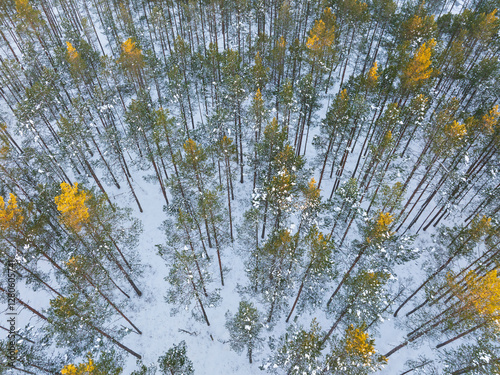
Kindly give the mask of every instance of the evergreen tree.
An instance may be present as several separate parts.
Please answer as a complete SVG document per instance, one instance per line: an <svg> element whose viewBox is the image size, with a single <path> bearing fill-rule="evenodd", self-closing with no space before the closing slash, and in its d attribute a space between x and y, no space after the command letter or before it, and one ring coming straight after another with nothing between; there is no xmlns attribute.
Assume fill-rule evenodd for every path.
<svg viewBox="0 0 500 375"><path fill-rule="evenodd" d="M323 373L330 374L335 374L340 371L346 374L360 375L372 373L380 370L387 361L385 357L377 354L375 349L374 340L370 338L364 326L356 327L350 325L345 332L345 336L336 343L332 349L326 360L326 366Z"/></svg>
<svg viewBox="0 0 500 375"><path fill-rule="evenodd" d="M163 356L159 357L158 361L160 370L162 374L167 375L190 375L194 374L193 365L186 355L186 345L184 341L182 341L177 345L173 345Z"/></svg>
<svg viewBox="0 0 500 375"><path fill-rule="evenodd" d="M247 354L250 364L253 362L253 357L254 349L258 349L261 344L262 338L259 337L263 326L260 321L261 319L260 315L251 302L241 301L239 305L237 313L233 316L227 312L226 317L226 327L230 334L230 344L232 349L238 352L243 351L246 346Z"/></svg>
<svg viewBox="0 0 500 375"><path fill-rule="evenodd" d="M310 329L306 330L300 327L289 326L286 333L280 338L277 350L274 356L266 366L270 371L275 372L277 368L281 368L288 374L292 374L297 375L305 373L316 373L322 371L321 356L321 352L323 348L321 344L321 338L322 334L321 329L316 320L312 320Z"/></svg>

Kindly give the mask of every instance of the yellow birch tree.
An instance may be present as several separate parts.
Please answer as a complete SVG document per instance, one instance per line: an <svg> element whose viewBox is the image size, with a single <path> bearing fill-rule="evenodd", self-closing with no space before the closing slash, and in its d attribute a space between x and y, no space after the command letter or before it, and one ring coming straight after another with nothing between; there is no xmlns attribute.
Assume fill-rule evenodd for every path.
<svg viewBox="0 0 500 375"><path fill-rule="evenodd" d="M88 198L86 191L78 191L78 183L75 182L73 186L64 182L61 185L62 194L55 197L55 203L57 204L57 208L61 213L61 221L67 226L77 232L81 230L84 223L87 222L89 217L88 208L85 203Z"/></svg>
<svg viewBox="0 0 500 375"><path fill-rule="evenodd" d="M69 364L65 366L64 367L61 371L61 375L89 375L96 374L95 370L95 366L94 366L92 357L89 354L88 358L88 362L81 363L75 366L74 364Z"/></svg>
<svg viewBox="0 0 500 375"><path fill-rule="evenodd" d="M417 88L425 82L429 78L430 78L434 70L431 66L432 63L431 56L436 43L434 39L432 39L427 42L423 43L415 53L407 65L404 70L402 79L404 88L412 90Z"/></svg>
<svg viewBox="0 0 500 375"><path fill-rule="evenodd" d="M18 208L16 196L10 192L8 202L6 207L4 198L0 196L0 229L3 231L10 229L18 230L24 219L24 217L22 214L22 209Z"/></svg>

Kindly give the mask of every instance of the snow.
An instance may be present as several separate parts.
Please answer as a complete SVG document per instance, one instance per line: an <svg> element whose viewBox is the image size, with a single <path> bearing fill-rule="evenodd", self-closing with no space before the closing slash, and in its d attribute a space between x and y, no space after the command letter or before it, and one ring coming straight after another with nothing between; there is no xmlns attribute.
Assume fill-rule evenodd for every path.
<svg viewBox="0 0 500 375"><path fill-rule="evenodd" d="M196 375L231 374L247 375L259 372L258 366L268 358L271 353L268 345L254 352L254 364L250 365L244 354L238 354L231 350L228 342L229 336L225 326L225 313L229 311L234 314L242 297L240 287L248 285L242 253L246 245L235 243L224 248L222 262L231 268L225 275L226 285L220 290L222 301L219 306L207 308L207 313L211 323L209 328L204 322L196 321L189 313L190 308L186 306L186 312L172 315L171 311L174 306L167 304L164 299L168 285L165 279L169 272L169 266L157 253L155 245L165 242L165 235L160 226L167 216L161 203L163 199L157 185L145 182L139 171L134 171L133 185L138 192L144 212L140 213L128 194L111 186L107 187L112 201L123 207L131 207L135 214L142 222L144 229L138 246L141 264L144 268L142 278L137 282L144 293L142 297L134 296L127 308L127 315L143 331L142 336L132 331L122 340L124 344L141 354L145 364L156 363L157 359L175 344L185 339L187 346L187 356L193 361ZM382 324L375 337L376 346L380 353L385 353L405 339L404 330L397 324L403 320L405 309L397 319L388 314L378 318ZM242 214L252 205L257 208L266 195L257 189L252 193L249 182L242 186L235 182L237 200L233 207L235 227L242 224ZM408 346L390 358L388 366L379 373L389 375L401 372L406 360L421 354L432 357L435 351L425 344L419 347ZM414 285L423 280L422 261L415 261L400 268L389 277L395 281L412 272ZM309 140L306 146L306 169L310 167L318 181L319 170L315 169L314 159L318 154L311 141L322 138L318 128L313 126L310 130ZM48 294L42 291L35 293L21 283L19 287L21 295L40 309L47 307ZM363 142L359 142L354 146L346 147L349 157L339 184L346 182L355 166ZM263 334L267 339L279 337L287 328L281 320ZM31 322L35 325L40 324L26 310L19 313L19 327ZM322 187L322 195L324 200L328 197L336 177L332 179L325 178ZM331 320L320 310L317 314L321 326L326 330L331 324ZM329 97L321 101L321 108L314 114L320 119L325 118ZM136 368L135 358L127 357L125 375ZM298 317L298 323L308 326L311 318L307 313ZM346 239L346 243L353 241L360 234L353 229ZM101 113L115 109L111 103L99 107ZM218 270L216 262L212 262L211 273L217 276ZM425 246L419 245L412 251L422 253ZM340 88L338 82L330 91L335 94ZM249 181L252 177L247 166L245 179ZM466 154L463 158L468 165L470 157ZM497 171L491 168L490 173L494 178ZM290 227L292 231L296 228L296 224L291 222ZM325 294L329 295L332 288L330 284ZM335 207L334 212L341 212L341 207ZM386 252L386 248L380 247L379 252ZM217 286L216 280L209 287ZM265 309L259 305L259 309L262 313ZM245 329L250 330L251 326L246 324ZM356 208L360 205L356 203L351 207ZM432 249L427 248L426 252L431 253ZM104 35L100 35L100 39L105 40ZM38 173L46 173L39 168ZM363 210L362 215L369 219ZM416 186L411 185L408 192ZM287 200L292 202L292 195ZM373 111L378 108L372 105ZM397 177L402 178L398 171Z"/></svg>

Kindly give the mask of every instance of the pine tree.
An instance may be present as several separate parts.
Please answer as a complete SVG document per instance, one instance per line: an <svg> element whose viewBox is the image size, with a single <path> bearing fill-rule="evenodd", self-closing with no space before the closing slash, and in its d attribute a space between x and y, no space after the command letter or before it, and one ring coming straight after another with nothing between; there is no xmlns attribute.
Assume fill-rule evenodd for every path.
<svg viewBox="0 0 500 375"><path fill-rule="evenodd" d="M466 343L462 344L456 348L450 348L439 353L439 359L443 366L443 370L445 374L455 375L471 373L484 375L495 374L500 370L500 359L498 355L498 344L495 339L482 336L474 341L470 340Z"/></svg>
<svg viewBox="0 0 500 375"><path fill-rule="evenodd" d="M177 345L173 345L164 355L159 357L158 361L160 370L163 375L190 375L194 374L193 365L186 355L186 344L183 340Z"/></svg>
<svg viewBox="0 0 500 375"><path fill-rule="evenodd" d="M50 324L45 328L49 334L55 336L56 342L59 346L63 346L71 348L77 354L81 354L92 345L96 345L101 340L95 332L109 340L114 344L136 357L136 358L141 359L140 355L131 349L121 343L107 331L100 327L109 319L110 315L108 311L96 300L92 300L87 298L83 299L78 294L74 293L68 297L64 297L60 296L50 301L50 306L47 320Z"/></svg>
<svg viewBox="0 0 500 375"><path fill-rule="evenodd" d="M378 355L375 349L374 340L370 338L366 330L365 326L355 327L351 324L345 332L345 336L333 347L332 352L328 355L323 373L330 374L335 374L340 371L345 374L359 375L372 373L378 371L386 364L387 360L384 356Z"/></svg>
<svg viewBox="0 0 500 375"><path fill-rule="evenodd" d="M335 42L336 22L335 16L332 12L331 8L325 8L321 17L321 18L315 21L314 25L309 32L309 36L306 42L306 46L311 55L311 71L314 72L319 70L320 72L326 70L326 64L332 64L335 55L334 42ZM318 83L316 79L314 83Z"/></svg>
<svg viewBox="0 0 500 375"><path fill-rule="evenodd" d="M255 90L260 90L259 92L265 89L265 87L268 81L268 76L269 68L264 66L262 59L258 51L256 55L255 54L254 64L251 69L252 76L255 87Z"/></svg>
<svg viewBox="0 0 500 375"><path fill-rule="evenodd" d="M122 51L120 57L117 61L123 68L123 69L131 74L132 82L136 81L142 88L145 84L143 74L143 69L145 66L145 62L144 57L141 50L136 45L136 41L130 38L121 43L121 49Z"/></svg>
<svg viewBox="0 0 500 375"><path fill-rule="evenodd" d="M133 327L138 334L143 334L121 310L116 304L111 301L109 295L108 297L102 289L108 289L106 283L99 280L99 273L103 271L94 266L86 259L80 256L74 256L65 264L70 274L77 280L81 288L88 283L92 288L95 291Z"/></svg>
<svg viewBox="0 0 500 375"><path fill-rule="evenodd" d="M336 318L327 334L323 338L322 343L326 342L341 323L345 326L349 324L360 325L366 322L373 326L381 319L382 315L390 304L390 294L388 290L388 284L391 274L385 270L383 271L375 271L372 269L362 269L351 275L346 279L344 288L329 307L330 314ZM374 266L374 264L369 265Z"/></svg>
<svg viewBox="0 0 500 375"><path fill-rule="evenodd" d="M80 54L75 48L69 41L66 41L67 49L66 58L70 66L71 72L76 75L83 73L83 72L86 68L86 67L85 63Z"/></svg>
<svg viewBox="0 0 500 375"><path fill-rule="evenodd" d="M296 238L291 234L289 230L282 229L271 234L263 245L252 251L251 257L247 267L250 280L262 294L263 301L270 306L267 316L267 322L270 323L277 311L281 311L285 308L286 298L290 293L297 270L296 260L300 258L302 249L297 246Z"/></svg>
<svg viewBox="0 0 500 375"><path fill-rule="evenodd" d="M306 258L302 265L303 271L301 277L301 282L292 308L286 320L288 322L301 296L303 290L307 291L299 304L299 311L305 308L314 309L322 302L322 297L324 293L324 285L330 280L333 275L334 265L332 260L333 256L333 243L328 237L324 237L323 233L319 232L317 226L312 226L304 239L304 244L307 250Z"/></svg>
<svg viewBox="0 0 500 375"><path fill-rule="evenodd" d="M423 283L421 283L413 293L405 299L395 311L394 316L396 316L403 306L407 304L421 290L431 281L442 272L457 258L469 255L478 244L484 239L491 229L491 219L485 216L481 217L477 216L470 222L469 226L461 227L456 227L450 230L442 230L438 237L438 242L441 256L437 259L439 266L431 271L432 272Z"/></svg>
<svg viewBox="0 0 500 375"><path fill-rule="evenodd" d="M18 370L19 373L36 374L40 373L47 374L58 374L63 362L62 356L54 353L47 347L50 342L50 338L45 335L41 329L35 329L34 326L27 325L26 327L16 329L14 340L15 344L15 360L12 360L12 349L11 342L12 338L8 337L0 341L0 354L6 359L0 363L0 374L8 374ZM9 330L2 326L2 330Z"/></svg>
<svg viewBox="0 0 500 375"><path fill-rule="evenodd" d="M170 260L171 268L169 274L165 279L169 282L169 287L165 301L173 304L172 313L177 313L182 305L187 306L191 305L192 301L195 300L201 312L201 316L195 315L196 318L204 319L208 326L211 326L206 311L206 307L216 306L220 298L217 290L208 294L206 289L210 280L210 276L205 269L201 269L201 274L197 271L197 265L201 263L201 257L197 257L185 247L181 250L174 250L172 254L167 254L165 250L159 247L159 251L160 255L165 256Z"/></svg>
<svg viewBox="0 0 500 375"><path fill-rule="evenodd" d="M432 63L431 56L436 43L434 39L430 39L429 41L423 43L417 50L404 69L402 79L402 83L404 88L411 91L415 90L423 84L428 79L432 76L434 70L431 66Z"/></svg>
<svg viewBox="0 0 500 375"><path fill-rule="evenodd" d="M276 372L277 367L283 369L287 374L294 375L319 373L322 369L321 360L321 352L323 348L320 341L322 334L320 326L314 318L308 331L301 327L289 326L286 333L280 338L276 353L265 366L271 371Z"/></svg>
<svg viewBox="0 0 500 375"><path fill-rule="evenodd" d="M231 348L237 352L242 352L246 346L249 363L253 363L253 354L255 349L259 348L263 340L260 336L263 325L260 321L261 319L260 315L252 303L245 301L240 301L237 313L233 316L227 312L226 317L226 327L229 331Z"/></svg>

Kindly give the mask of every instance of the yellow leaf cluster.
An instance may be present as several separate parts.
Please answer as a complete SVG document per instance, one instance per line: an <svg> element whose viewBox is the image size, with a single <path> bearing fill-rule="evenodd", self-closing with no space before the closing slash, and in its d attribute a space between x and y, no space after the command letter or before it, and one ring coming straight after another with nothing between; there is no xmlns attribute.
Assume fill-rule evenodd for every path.
<svg viewBox="0 0 500 375"><path fill-rule="evenodd" d="M66 225L77 232L81 230L84 223L87 222L89 217L88 208L85 204L85 202L88 198L86 192L82 191L78 191L78 183L75 182L73 186L64 182L61 184L62 194L55 197L55 203L57 204L57 208L62 214L61 221Z"/></svg>
<svg viewBox="0 0 500 375"><path fill-rule="evenodd" d="M187 156L189 161L195 164L197 164L200 159L202 153L195 141L190 138L183 144L183 148Z"/></svg>
<svg viewBox="0 0 500 375"><path fill-rule="evenodd" d="M22 14L28 10L28 11L32 9L31 5L29 4L28 0L16 0L15 3L16 7L16 11L21 14Z"/></svg>
<svg viewBox="0 0 500 375"><path fill-rule="evenodd" d="M392 215L388 213L384 213L380 212L377 221L377 228L382 231L387 231L388 225L390 225L393 221L394 219Z"/></svg>
<svg viewBox="0 0 500 375"><path fill-rule="evenodd" d="M231 145L233 141L233 139L228 137L224 135L222 140L222 144L227 147L231 146Z"/></svg>
<svg viewBox="0 0 500 375"><path fill-rule="evenodd" d="M349 98L347 92L347 90L345 89L343 89L340 94L340 100L345 103L347 102Z"/></svg>
<svg viewBox="0 0 500 375"><path fill-rule="evenodd" d="M314 51L323 51L328 47L332 46L335 39L335 28L333 24L327 26L324 21L321 19L315 21L313 28L309 31L309 36L306 43L306 47ZM329 18L333 17L329 8L325 9L325 13L329 13L323 18Z"/></svg>
<svg viewBox="0 0 500 375"><path fill-rule="evenodd" d="M429 78L433 72L433 70L430 66L432 62L431 60L431 56L436 43L434 39L430 39L427 43L423 43L416 52L412 59L409 62L404 71L404 83L407 88L412 88L414 87L423 80L425 80Z"/></svg>
<svg viewBox="0 0 500 375"><path fill-rule="evenodd" d="M488 25L495 23L497 20L498 22L498 16L497 18L496 14L498 10L499 9L494 9L491 13L487 14L483 22Z"/></svg>
<svg viewBox="0 0 500 375"><path fill-rule="evenodd" d="M406 40L415 40L429 35L436 28L436 24L433 15L429 16L424 16L423 18L418 15L415 15L409 19L402 24L402 34Z"/></svg>
<svg viewBox="0 0 500 375"><path fill-rule="evenodd" d="M286 230L285 230L280 233L279 237L282 244L289 244L291 241L290 231Z"/></svg>
<svg viewBox="0 0 500 375"><path fill-rule="evenodd" d="M260 88L258 88L254 97L254 101L257 102L261 102L263 101L261 93Z"/></svg>
<svg viewBox="0 0 500 375"><path fill-rule="evenodd" d="M15 4L16 8L17 16L21 21L22 19L21 26L22 28L29 27L36 30L39 26L43 24L43 21L39 18L40 11L32 7L28 0L15 0Z"/></svg>
<svg viewBox="0 0 500 375"><path fill-rule="evenodd" d="M500 116L499 105L495 105L489 112L489 113L484 115L482 118L483 126L488 132L493 133L496 126L499 122Z"/></svg>
<svg viewBox="0 0 500 375"><path fill-rule="evenodd" d="M475 31L476 36L480 39L486 40L492 36L498 29L498 19L499 19L496 15L498 9L494 9L490 14L482 13L480 17L481 21L479 23Z"/></svg>
<svg viewBox="0 0 500 375"><path fill-rule="evenodd" d="M369 339L369 335L364 330L360 328L355 328L352 324L346 329L345 340L345 350L348 355L351 356L361 357L364 363L368 365L371 361L371 357L375 354L376 351L372 340Z"/></svg>
<svg viewBox="0 0 500 375"><path fill-rule="evenodd" d="M473 271L469 271L465 278L465 286L462 286L455 282L453 277L448 276L448 281L452 289L459 299L463 301L466 307L471 307L481 315L495 319L499 319L500 305L500 280L498 277L497 270L492 270L483 276L479 276Z"/></svg>
<svg viewBox="0 0 500 375"><path fill-rule="evenodd" d="M144 67L144 62L143 58L142 51L136 47L136 42L132 41L132 38L130 38L121 44L122 54L119 60L125 68L130 69L138 69Z"/></svg>
<svg viewBox="0 0 500 375"><path fill-rule="evenodd" d="M139 56L142 54L142 50L137 49L135 45L136 43L131 40L133 39L130 38L126 40L126 41L122 43L121 47L124 54L130 56Z"/></svg>
<svg viewBox="0 0 500 375"><path fill-rule="evenodd" d="M88 363L82 363L78 365L78 367L72 364L67 365L61 370L61 374L64 375L90 375L94 373L95 367L93 364L93 362L92 358L89 358Z"/></svg>
<svg viewBox="0 0 500 375"><path fill-rule="evenodd" d="M313 201L318 200L320 197L320 189L316 186L316 182L313 176L308 184L308 186L305 194L308 200Z"/></svg>
<svg viewBox="0 0 500 375"><path fill-rule="evenodd" d="M50 305L54 310L54 311L57 316L66 318L74 316L76 314L71 301L69 298L61 297L63 296L59 296L54 299L50 300Z"/></svg>
<svg viewBox="0 0 500 375"><path fill-rule="evenodd" d="M447 136L453 140L461 140L467 133L466 125L462 124L459 123L455 120L445 128L445 132Z"/></svg>
<svg viewBox="0 0 500 375"><path fill-rule="evenodd" d="M389 130L385 133L383 140L382 138L381 144L383 147L387 147L391 142L393 139L392 132L393 131Z"/></svg>
<svg viewBox="0 0 500 375"><path fill-rule="evenodd" d="M71 272L75 272L80 268L82 267L83 263L83 259L79 256L74 256L76 257L71 257L66 263L66 265Z"/></svg>
<svg viewBox="0 0 500 375"><path fill-rule="evenodd" d="M70 365L66 365L61 371L61 374L66 375L76 374L77 372L77 368L72 364L68 364Z"/></svg>
<svg viewBox="0 0 500 375"><path fill-rule="evenodd" d="M69 41L66 42L67 46L67 51L68 61L72 63L73 62L74 62L79 58L79 54L78 52Z"/></svg>
<svg viewBox="0 0 500 375"><path fill-rule="evenodd" d="M393 233L389 231L389 225L394 221L394 217L389 213L384 213L380 211L375 218L375 222L373 226L369 232L369 235L366 242L370 243L374 240L380 240L384 237L389 237L393 235Z"/></svg>
<svg viewBox="0 0 500 375"><path fill-rule="evenodd" d="M478 215L472 220L468 233L472 241L477 241L489 231L491 227L491 218L483 215L480 219Z"/></svg>
<svg viewBox="0 0 500 375"><path fill-rule="evenodd" d="M277 192L279 197L282 198L283 195L288 195L292 188L293 179L291 174L286 169L280 171L277 175L273 176L271 186L272 191Z"/></svg>
<svg viewBox="0 0 500 375"><path fill-rule="evenodd" d="M280 48L284 48L286 44L286 41L284 37L282 36L281 36L278 41L278 45Z"/></svg>
<svg viewBox="0 0 500 375"><path fill-rule="evenodd" d="M378 80L379 76L377 71L378 69L378 65L376 61L375 61L373 65L368 72L367 78L368 80L369 85L372 86L376 84Z"/></svg>
<svg viewBox="0 0 500 375"><path fill-rule="evenodd" d="M314 27L311 31L306 43L307 48L312 49L314 50L319 49L319 38L317 34L316 33L324 29L324 25L323 21L319 20L320 21L316 21L316 23Z"/></svg>
<svg viewBox="0 0 500 375"><path fill-rule="evenodd" d="M24 220L24 216L22 214L22 209L18 208L16 196L10 192L7 208L5 204L4 198L0 196L0 230L6 230L10 228L14 229L18 229Z"/></svg>

